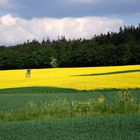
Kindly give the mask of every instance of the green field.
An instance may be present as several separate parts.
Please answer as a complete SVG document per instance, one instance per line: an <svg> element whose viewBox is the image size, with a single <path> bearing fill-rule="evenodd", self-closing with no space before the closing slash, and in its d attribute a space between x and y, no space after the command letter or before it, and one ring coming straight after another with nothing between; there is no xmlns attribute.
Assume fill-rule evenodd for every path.
<svg viewBox="0 0 140 140"><path fill-rule="evenodd" d="M95 67L85 68L63 68L41 69L33 69L31 77L30 79L25 78L25 74L26 70L14 70L0 71L0 140L66 140L113 140L136 140L140 139L140 83L139 79L140 75L140 65L132 65L128 66Z"/></svg>
<svg viewBox="0 0 140 140"><path fill-rule="evenodd" d="M60 118L40 119L36 119L25 121L25 120L5 122L0 122L0 140L25 140L23 139L32 140L36 139L39 140L46 140L44 139L51 140L89 140L113 140L111 139L120 140L125 140L123 139L132 140L138 140L140 137L140 113L129 113L127 114L118 114L106 115L86 116L68 117ZM67 98L70 102L71 100L80 101L84 101L92 98L97 99L102 95L108 99L110 105L113 103L119 91L115 89L105 90L83 91L72 89L54 88L48 87L32 87L28 88L8 89L0 89L0 112L8 112L11 110L23 110L28 107L28 103L32 101L38 106L42 103L47 101L51 103L57 98L62 98L60 99ZM140 89L130 89L131 93L137 100L140 104Z"/></svg>
<svg viewBox="0 0 140 140"><path fill-rule="evenodd" d="M140 7L140 0L117 0L111 3L111 0L105 0L102 2L98 0L57 0L51 0L43 0L39 1L27 0L0 0L0 92L0 140L140 140L140 24L125 26L124 23L130 24L138 21L138 15L140 18L140 8L138 9L138 4ZM49 9L52 11L49 16ZM123 25L123 27L118 26Z"/></svg>
<svg viewBox="0 0 140 140"><path fill-rule="evenodd" d="M140 115L136 115L132 114L134 115L105 116L97 117L86 117L71 119L56 120L50 121L42 121L44 120L37 121L17 122L10 123L4 124L4 123L0 125L0 140L113 140L139 140L140 136L140 124L139 126L140 119Z"/></svg>
<svg viewBox="0 0 140 140"><path fill-rule="evenodd" d="M20 109L25 107L28 103L28 102L32 101L38 104L41 102L45 102L47 100L51 102L51 100L53 100L58 97L63 98L65 97L69 99L82 100L84 100L90 98L96 98L102 95L106 96L108 99L108 100L113 102L115 97L119 90L114 89L106 90L85 91L83 91L71 89L55 88L47 87L31 87L27 88L23 88L3 89L0 90L0 109L1 111L5 111L13 109ZM131 93L139 100L140 100L140 89L130 89Z"/></svg>

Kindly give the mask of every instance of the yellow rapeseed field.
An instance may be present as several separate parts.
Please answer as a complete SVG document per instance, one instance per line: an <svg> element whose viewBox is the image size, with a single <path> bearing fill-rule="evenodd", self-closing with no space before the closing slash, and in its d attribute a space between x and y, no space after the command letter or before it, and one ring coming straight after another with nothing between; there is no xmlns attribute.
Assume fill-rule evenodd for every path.
<svg viewBox="0 0 140 140"><path fill-rule="evenodd" d="M0 71L0 88L11 88L22 87L41 86L58 87L69 88L85 90L97 89L114 88L140 88L140 65L135 65L131 66L123 66L103 67L99 67L79 68L61 68L41 69L32 69L31 72L31 78L26 78L25 76L26 70L14 70Z"/></svg>

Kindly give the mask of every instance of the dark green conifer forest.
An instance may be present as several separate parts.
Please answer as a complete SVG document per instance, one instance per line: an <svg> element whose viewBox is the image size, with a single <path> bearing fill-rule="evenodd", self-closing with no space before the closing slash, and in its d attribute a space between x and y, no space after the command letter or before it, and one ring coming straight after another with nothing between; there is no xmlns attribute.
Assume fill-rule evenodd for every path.
<svg viewBox="0 0 140 140"><path fill-rule="evenodd" d="M0 70L15 69L38 68L64 67L79 67L102 66L106 66L127 65L140 64L140 23L137 27L133 26L125 27L120 29L118 33L110 32L96 36L90 39L86 39L68 40L63 36L57 40L52 40L48 39L41 42L36 40L28 41L24 43L13 46L0 46Z"/></svg>

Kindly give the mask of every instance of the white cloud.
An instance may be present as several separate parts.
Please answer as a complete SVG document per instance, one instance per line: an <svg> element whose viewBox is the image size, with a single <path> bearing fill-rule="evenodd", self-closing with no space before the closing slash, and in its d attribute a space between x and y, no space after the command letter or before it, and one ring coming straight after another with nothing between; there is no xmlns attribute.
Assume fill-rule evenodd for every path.
<svg viewBox="0 0 140 140"><path fill-rule="evenodd" d="M11 15L5 15L7 16L2 16L0 19L1 24L6 25L4 26L8 25L12 25L15 24L15 20L16 21Z"/></svg>
<svg viewBox="0 0 140 140"><path fill-rule="evenodd" d="M10 44L21 43L28 40L36 39L40 41L44 38L48 37L51 39L57 39L59 35L60 36L65 36L68 40L69 38L71 39L76 38L74 39L80 38L84 38L88 39L94 36L95 34L106 33L109 31L118 31L119 27L124 25L124 21L120 19L115 19L100 17L92 17L72 18L70 18L72 17L56 19L58 18L36 18L29 20L17 17L14 17L10 15L6 15L1 17L0 18L0 45L6 44Z"/></svg>

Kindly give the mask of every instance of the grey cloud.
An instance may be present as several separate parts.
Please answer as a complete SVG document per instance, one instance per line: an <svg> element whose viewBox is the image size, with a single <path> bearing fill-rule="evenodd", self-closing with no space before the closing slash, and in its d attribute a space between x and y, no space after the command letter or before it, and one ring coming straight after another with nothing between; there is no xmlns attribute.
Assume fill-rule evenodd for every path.
<svg viewBox="0 0 140 140"><path fill-rule="evenodd" d="M9 8L9 13L12 13L20 16L25 18L42 17L73 17L92 16L108 16L115 15L120 16L125 15L136 14L140 13L140 7L139 9L140 1L140 0L8 0L12 3L18 5L16 8L10 9Z"/></svg>

